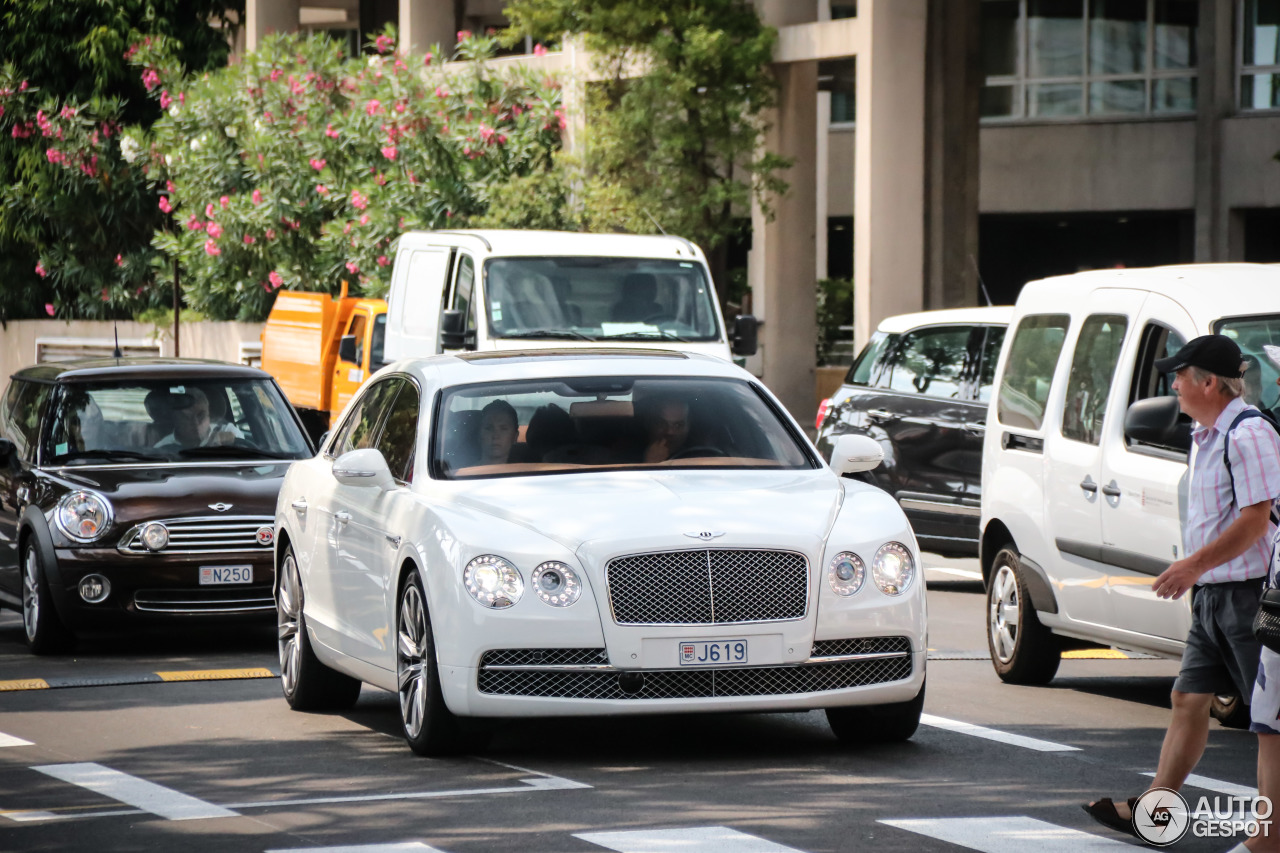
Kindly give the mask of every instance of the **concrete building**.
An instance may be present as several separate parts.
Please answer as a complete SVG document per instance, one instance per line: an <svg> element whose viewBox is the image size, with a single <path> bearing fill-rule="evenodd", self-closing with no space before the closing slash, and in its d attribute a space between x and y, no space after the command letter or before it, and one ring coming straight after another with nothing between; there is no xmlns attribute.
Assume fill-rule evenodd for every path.
<svg viewBox="0 0 1280 853"><path fill-rule="evenodd" d="M861 343L884 315L981 303L984 288L994 302L1012 302L1024 281L1056 273L1106 266L1225 260L1280 261L1280 10L1278 0L754 0L763 18L781 33L774 63L781 93L769 146L794 160L789 191L769 224L756 215L748 263L754 311L763 321L761 355L750 364L803 421L812 416L814 360L814 281L821 276L852 276L855 281L855 338ZM503 24L499 0L247 0L246 46L270 31L302 28L367 32L393 20L410 44L451 43L455 30ZM563 59L564 67L586 67L579 55Z"/></svg>

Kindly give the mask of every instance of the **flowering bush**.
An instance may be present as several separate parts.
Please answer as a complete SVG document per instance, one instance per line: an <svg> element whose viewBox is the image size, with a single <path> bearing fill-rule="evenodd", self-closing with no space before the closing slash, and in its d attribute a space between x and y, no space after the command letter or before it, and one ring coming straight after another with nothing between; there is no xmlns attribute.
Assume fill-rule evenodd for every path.
<svg viewBox="0 0 1280 853"><path fill-rule="evenodd" d="M495 71L486 62L497 46L494 38L461 33L456 55L475 63L449 66L436 63L439 48L420 58L398 52L393 28L374 39L375 55L347 61L338 44L324 37L274 36L236 65L190 79L172 59L172 45L159 38L138 46L133 58L145 84L168 112L147 133L133 128L120 136L120 159L145 167L160 192L159 208L172 224L153 241L163 255L180 259L187 303L215 319L259 320L265 316L278 288L337 291L343 278L367 294L384 295L389 285L391 241L406 229L461 226L487 211L495 191L507 182L551 170L564 126L559 82L523 68Z"/></svg>

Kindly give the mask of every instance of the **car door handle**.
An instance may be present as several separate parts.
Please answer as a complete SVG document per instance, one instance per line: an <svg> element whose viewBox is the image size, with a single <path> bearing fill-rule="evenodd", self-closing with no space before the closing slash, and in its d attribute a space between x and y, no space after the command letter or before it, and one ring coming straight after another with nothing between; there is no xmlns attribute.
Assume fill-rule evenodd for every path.
<svg viewBox="0 0 1280 853"><path fill-rule="evenodd" d="M387 534L385 537L392 547L398 549L402 541L402 537L398 535L393 535Z"/></svg>
<svg viewBox="0 0 1280 853"><path fill-rule="evenodd" d="M963 427L969 431L975 433L985 433L986 429L985 423L979 422L966 422Z"/></svg>
<svg viewBox="0 0 1280 853"><path fill-rule="evenodd" d="M353 518L350 512L340 510L334 513L334 520L341 524L346 524Z"/></svg>
<svg viewBox="0 0 1280 853"><path fill-rule="evenodd" d="M866 412L868 418L872 420L886 420L893 417L892 413L886 410L878 409L871 409Z"/></svg>
<svg viewBox="0 0 1280 853"><path fill-rule="evenodd" d="M1123 494L1117 482L1114 480L1102 488L1103 495L1118 498Z"/></svg>
<svg viewBox="0 0 1280 853"><path fill-rule="evenodd" d="M300 514L305 514L308 508L308 504L305 498L299 498L291 503L291 508Z"/></svg>
<svg viewBox="0 0 1280 853"><path fill-rule="evenodd" d="M1092 494L1096 494L1098 487L1097 483L1092 480L1088 475L1079 485L1081 489Z"/></svg>

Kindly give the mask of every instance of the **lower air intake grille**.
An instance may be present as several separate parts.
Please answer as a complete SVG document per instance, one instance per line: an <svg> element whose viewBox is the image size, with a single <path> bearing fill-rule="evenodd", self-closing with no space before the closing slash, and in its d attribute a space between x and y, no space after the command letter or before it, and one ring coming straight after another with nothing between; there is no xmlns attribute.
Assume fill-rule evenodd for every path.
<svg viewBox="0 0 1280 853"><path fill-rule="evenodd" d="M865 638L817 641L813 644L811 657L834 657L858 654L879 653L891 653L910 654L912 645L907 637L872 637Z"/></svg>
<svg viewBox="0 0 1280 853"><path fill-rule="evenodd" d="M178 614L221 614L266 612L276 610L271 587L257 586L231 589L140 589L134 595L134 605L138 611Z"/></svg>
<svg viewBox="0 0 1280 853"><path fill-rule="evenodd" d="M482 657L481 666L552 666L575 665L608 665L607 651L602 648L579 648L557 649L548 649L503 649L486 652Z"/></svg>

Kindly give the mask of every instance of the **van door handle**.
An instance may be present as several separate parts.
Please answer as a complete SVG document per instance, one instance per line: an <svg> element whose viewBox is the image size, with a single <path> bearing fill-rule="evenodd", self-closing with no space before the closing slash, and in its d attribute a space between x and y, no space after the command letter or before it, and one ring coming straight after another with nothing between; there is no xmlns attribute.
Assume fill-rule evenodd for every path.
<svg viewBox="0 0 1280 853"><path fill-rule="evenodd" d="M1081 489L1088 493L1095 494L1098 490L1098 485L1094 482L1090 476L1086 476L1086 478L1079 484Z"/></svg>
<svg viewBox="0 0 1280 853"><path fill-rule="evenodd" d="M1119 498L1122 494L1122 492L1116 481L1112 480L1111 482L1102 488L1103 494L1109 497Z"/></svg>
<svg viewBox="0 0 1280 853"><path fill-rule="evenodd" d="M867 410L867 417L872 420L886 420L893 417L892 413L886 410L880 409Z"/></svg>
<svg viewBox="0 0 1280 853"><path fill-rule="evenodd" d="M341 524L346 524L351 520L352 516L349 512L341 510L334 513L334 517L335 521Z"/></svg>

